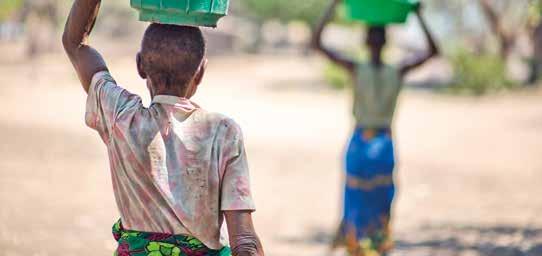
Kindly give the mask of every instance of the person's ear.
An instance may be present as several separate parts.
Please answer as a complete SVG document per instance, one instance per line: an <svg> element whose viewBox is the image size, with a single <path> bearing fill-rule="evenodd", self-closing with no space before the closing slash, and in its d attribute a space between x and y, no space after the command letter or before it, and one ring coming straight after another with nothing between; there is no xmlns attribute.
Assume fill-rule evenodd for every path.
<svg viewBox="0 0 542 256"><path fill-rule="evenodd" d="M202 63L195 75L194 78L190 84L185 97L189 99L195 94L198 88L199 84L201 84L201 83L203 79L208 61L209 60L205 59L202 62Z"/></svg>
<svg viewBox="0 0 542 256"><path fill-rule="evenodd" d="M138 71L139 76L143 79L147 79L147 75L145 71L144 72L143 63L142 57L140 52L138 52L136 56L137 71Z"/></svg>
<svg viewBox="0 0 542 256"><path fill-rule="evenodd" d="M204 76L208 61L208 59L204 58L206 59L203 59L202 63L198 71L197 71L196 75L194 79L194 83L196 86L200 84L201 84L202 81Z"/></svg>

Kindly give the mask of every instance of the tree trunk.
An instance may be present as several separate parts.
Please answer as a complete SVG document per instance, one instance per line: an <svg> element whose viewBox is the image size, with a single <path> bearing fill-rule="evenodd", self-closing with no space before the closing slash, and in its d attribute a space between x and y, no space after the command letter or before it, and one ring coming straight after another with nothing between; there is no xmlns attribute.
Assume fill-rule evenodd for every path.
<svg viewBox="0 0 542 256"><path fill-rule="evenodd" d="M503 59L507 59L511 52L514 42L514 34L507 34L502 27L499 15L493 8L489 0L479 0L480 5L488 21L492 31L496 36L499 42L499 50L500 54Z"/></svg>
<svg viewBox="0 0 542 256"><path fill-rule="evenodd" d="M26 0L23 4L22 8L18 16L20 21L25 23L26 27L27 41L27 46L26 53L27 57L31 59L38 56L43 53L52 51L56 49L55 36L59 20L58 6L56 0L48 0L38 1Z"/></svg>
<svg viewBox="0 0 542 256"><path fill-rule="evenodd" d="M530 74L528 82L532 85L542 78L542 19L538 24L534 30L532 34L533 54L533 58L532 58Z"/></svg>

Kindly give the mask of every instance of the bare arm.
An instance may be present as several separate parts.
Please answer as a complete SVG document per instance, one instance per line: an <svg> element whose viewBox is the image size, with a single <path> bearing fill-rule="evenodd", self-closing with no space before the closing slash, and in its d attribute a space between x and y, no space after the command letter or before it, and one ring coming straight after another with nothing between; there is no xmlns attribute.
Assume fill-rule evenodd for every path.
<svg viewBox="0 0 542 256"><path fill-rule="evenodd" d="M259 239L256 234L252 220L251 213L250 211L224 211L229 234L232 251L232 256L264 256L263 249Z"/></svg>
<svg viewBox="0 0 542 256"><path fill-rule="evenodd" d="M429 47L429 51L425 53L419 54L411 59L405 61L400 67L400 71L402 78L412 70L422 65L430 59L435 56L439 55L439 50L434 39L430 32L425 20L421 14L421 6L416 10L416 14L419 19Z"/></svg>
<svg viewBox="0 0 542 256"><path fill-rule="evenodd" d="M331 0L333 1L329 7L320 21L314 32L311 43L313 48L319 51L328 57L332 61L341 66L345 68L352 73L355 67L354 61L351 60L334 51L323 46L322 41L322 37L323 31L325 27L330 21L333 15L338 4L341 0Z"/></svg>
<svg viewBox="0 0 542 256"><path fill-rule="evenodd" d="M91 32L97 17L101 1L102 0L75 0L69 15L65 28L63 36L63 43L65 50L71 61L76 71L85 91L88 92L92 77L95 73L102 71L106 71L107 67L101 55L94 49L88 45L86 43Z"/></svg>

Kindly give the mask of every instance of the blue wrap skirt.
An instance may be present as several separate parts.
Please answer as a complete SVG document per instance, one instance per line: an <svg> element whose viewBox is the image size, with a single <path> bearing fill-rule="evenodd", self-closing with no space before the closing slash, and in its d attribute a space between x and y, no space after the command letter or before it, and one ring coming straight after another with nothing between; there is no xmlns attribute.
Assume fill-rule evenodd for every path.
<svg viewBox="0 0 542 256"><path fill-rule="evenodd" d="M336 241L346 246L350 254L355 256L362 255L384 255L392 246L389 223L391 214L391 208L395 193L394 175L395 161L394 147L390 129L372 129L356 128L351 139L346 152L346 174L344 196L344 214Z"/></svg>

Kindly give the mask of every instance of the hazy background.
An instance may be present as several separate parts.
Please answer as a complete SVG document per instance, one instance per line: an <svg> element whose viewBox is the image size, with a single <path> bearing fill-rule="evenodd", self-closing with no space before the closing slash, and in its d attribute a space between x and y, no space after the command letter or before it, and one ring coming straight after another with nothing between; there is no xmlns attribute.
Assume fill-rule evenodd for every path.
<svg viewBox="0 0 542 256"><path fill-rule="evenodd" d="M442 56L430 62L408 78L408 86L402 95L394 126L399 160L397 175L399 191L395 206L393 229L397 247L392 255L434 256L538 256L542 255L542 186L542 90L538 81L542 68L542 49L541 2L525 0L488 0L487 9L474 0L426 0L423 12L443 51ZM218 29L204 29L209 45L209 70L195 101L208 110L226 113L242 125L246 137L254 194L258 208L254 218L267 254L272 256L329 255L328 244L341 217L342 153L353 126L348 77L338 68L306 48L312 25L329 1L322 0L234 0L231 4L231 15L221 20ZM0 187L0 255L111 255L116 246L109 229L118 216L112 192L106 150L96 133L85 127L83 119L85 95L68 60L61 50L60 36L71 2L48 0L0 0ZM129 1L104 1L91 44L103 53L114 76L121 85L141 95L147 104L150 100L143 81L137 77L134 59L146 24L137 21L137 13L129 7ZM425 49L424 39L415 16L407 24L390 28L386 60L395 64L408 55ZM364 59L367 51L360 47L364 26L344 21L340 10L337 22L326 31L326 44L359 58Z"/></svg>

